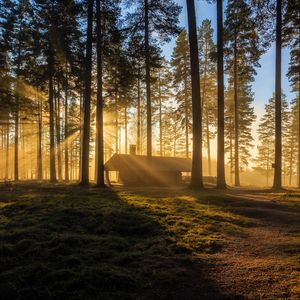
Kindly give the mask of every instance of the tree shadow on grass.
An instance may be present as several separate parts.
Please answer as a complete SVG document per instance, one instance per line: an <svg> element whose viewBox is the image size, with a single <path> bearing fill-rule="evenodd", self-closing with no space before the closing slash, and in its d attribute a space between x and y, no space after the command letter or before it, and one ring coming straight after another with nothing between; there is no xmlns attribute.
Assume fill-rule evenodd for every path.
<svg viewBox="0 0 300 300"><path fill-rule="evenodd" d="M22 193L26 200L14 202L1 208L0 232L1 236L1 258L0 291L1 299L170 299L225 299L213 281L205 275L205 266L194 262L189 251L183 247L178 247L174 240L161 224L145 209L136 207L125 202L113 190L81 189L75 186L63 187L31 187L29 196L27 186L19 188L17 199L22 200Z"/></svg>
<svg viewBox="0 0 300 300"><path fill-rule="evenodd" d="M206 197L205 201L209 201L213 205L222 209L226 209L226 210L238 215L250 218L256 222L266 222L272 226L281 227L285 225L294 226L300 227L299 226L300 209L289 205L283 202L279 201L264 199L250 199L244 198L242 195L235 197L228 195L224 197L220 197L210 196ZM199 201L203 201L200 198Z"/></svg>

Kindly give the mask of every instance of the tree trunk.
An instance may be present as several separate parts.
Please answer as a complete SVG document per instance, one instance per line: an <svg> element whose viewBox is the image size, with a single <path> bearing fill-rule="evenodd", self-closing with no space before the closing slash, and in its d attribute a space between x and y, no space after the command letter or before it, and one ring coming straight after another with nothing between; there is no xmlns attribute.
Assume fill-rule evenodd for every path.
<svg viewBox="0 0 300 300"><path fill-rule="evenodd" d="M281 90L281 71L282 65L281 67L282 55L282 0L277 0L277 10L276 33L276 75L275 82L275 167L273 187L275 189L281 189L282 185L282 131L281 133L282 128L281 111L282 107Z"/></svg>
<svg viewBox="0 0 300 300"><path fill-rule="evenodd" d="M52 50L50 50L49 61L49 66L48 64L49 70L49 83L48 81L49 87L49 111L50 141L50 182L56 182L56 174L55 155L55 151L54 130L54 102L53 104L54 98L53 86L54 60Z"/></svg>
<svg viewBox="0 0 300 300"><path fill-rule="evenodd" d="M5 170L4 166L5 158L5 150L4 152L5 146L5 139L6 135L5 128L4 126L1 126L1 157L1 161L0 165L2 166L0 175L0 179L4 179L5 177Z"/></svg>
<svg viewBox="0 0 300 300"><path fill-rule="evenodd" d="M174 128L174 138L173 149L174 147L173 152L173 156L176 157L177 153L176 149L177 147L177 125L175 121Z"/></svg>
<svg viewBox="0 0 300 300"><path fill-rule="evenodd" d="M79 102L80 115L79 118L80 126L79 133L80 131L79 138L79 150L78 148L79 154L78 163L78 167L74 168L74 172L76 172L78 168L78 179L80 180L82 176L81 177L82 171L81 173L82 167L81 169L82 163L82 154L83 136L83 88L80 93ZM77 159L77 151L74 151L76 155L76 159L75 162ZM75 173L74 173L74 177L72 178L75 178Z"/></svg>
<svg viewBox="0 0 300 300"><path fill-rule="evenodd" d="M162 106L161 89L161 85L160 72L159 75L159 124L160 140L160 156L163 156L163 138L162 121Z"/></svg>
<svg viewBox="0 0 300 300"><path fill-rule="evenodd" d="M74 170L73 172L73 158L74 160L73 155L73 143L71 140L70 145L70 180L72 181L74 177L73 174Z"/></svg>
<svg viewBox="0 0 300 300"><path fill-rule="evenodd" d="M37 178L38 180L42 180L43 179L42 162L42 109L41 100L38 100L38 112L39 110L38 117L38 126L37 145Z"/></svg>
<svg viewBox="0 0 300 300"><path fill-rule="evenodd" d="M184 88L185 92L184 95L185 99L184 97L185 104L184 102L185 108L185 141L186 151L185 149L186 158L190 157L189 156L189 128L188 103L188 95L187 78L187 69L185 66L185 72L184 77L185 75L184 84ZM186 65L187 61L185 64Z"/></svg>
<svg viewBox="0 0 300 300"><path fill-rule="evenodd" d="M285 187L286 183L286 163L284 159L283 164L283 169L282 167L283 175L282 173L283 177L282 175L283 179L283 184Z"/></svg>
<svg viewBox="0 0 300 300"><path fill-rule="evenodd" d="M300 188L300 73L299 71L298 86L298 118L298 173L298 188ZM300 43L299 44L300 46ZM300 49L299 50L300 52Z"/></svg>
<svg viewBox="0 0 300 300"><path fill-rule="evenodd" d="M89 185L89 158L90 126L90 112L91 90L91 83L92 61L92 50L93 28L93 6L94 0L88 0L88 17L86 50L85 77L85 83L84 106L84 122L83 127L82 150L82 156L81 161L82 159L81 174L81 185Z"/></svg>
<svg viewBox="0 0 300 300"><path fill-rule="evenodd" d="M6 156L5 173L5 179L8 179L9 175L7 174L9 174L8 170L9 172L9 144L10 146L9 139L9 119L8 122L6 130Z"/></svg>
<svg viewBox="0 0 300 300"><path fill-rule="evenodd" d="M151 81L150 74L150 56L149 35L149 5L148 0L144 0L145 23L145 56L146 78L146 87L147 109L147 156L150 157L152 156L152 116L151 97L151 84L150 79Z"/></svg>
<svg viewBox="0 0 300 300"><path fill-rule="evenodd" d="M19 81L20 65L21 45L20 41L19 40L18 47L18 57L17 62L18 60L17 67L17 77L15 97L16 101L15 112L15 146L14 151L15 149L14 158L14 177L15 181L19 181L19 91Z"/></svg>
<svg viewBox="0 0 300 300"><path fill-rule="evenodd" d="M69 137L68 118L68 73L67 75L68 70L66 70L66 74L65 93L65 113L64 111L65 117L64 136L65 142L64 140L65 152L65 181L69 181L69 143L68 139Z"/></svg>
<svg viewBox="0 0 300 300"><path fill-rule="evenodd" d="M26 178L27 164L27 160L25 159L26 155L25 139L26 133L25 126L24 122L23 125L21 122L19 129L20 135L19 139L21 140L20 145L21 153L19 153L19 160L22 162L21 175L22 173L21 178L24 180L28 178ZM20 178L20 173L19 176Z"/></svg>
<svg viewBox="0 0 300 300"><path fill-rule="evenodd" d="M223 38L223 0L217 0L217 40L217 65L218 97L218 125L217 148L217 187L220 189L226 189L225 172L225 144L224 139L225 135L224 128L224 75L224 61Z"/></svg>
<svg viewBox="0 0 300 300"><path fill-rule="evenodd" d="M212 175L211 164L211 159L210 138L209 124L208 115L208 109L206 112L207 116L206 117L206 127L207 135L206 133L207 143L207 148L208 164L208 173L210 177Z"/></svg>
<svg viewBox="0 0 300 300"><path fill-rule="evenodd" d="M293 171L292 173L293 167L293 159L294 145L294 141L292 138L292 143L290 153L289 168L289 186L291 186L292 182L292 175ZM292 134L294 134L293 132Z"/></svg>
<svg viewBox="0 0 300 300"><path fill-rule="evenodd" d="M96 0L96 9L97 31L97 99L96 122L96 167L95 165L96 171L96 183L98 187L105 187L104 178L104 136L103 113L103 82L102 75L103 77L102 54L102 38L101 15L101 0Z"/></svg>
<svg viewBox="0 0 300 300"><path fill-rule="evenodd" d="M61 181L62 179L62 165L61 146L61 128L60 123L61 125L60 118L60 88L59 79L57 79L57 90L55 100L56 121L56 130L57 150L57 154L58 166L57 164L58 170L58 180Z"/></svg>
<svg viewBox="0 0 300 300"><path fill-rule="evenodd" d="M192 167L191 186L194 188L203 188L202 163L202 120L201 103L200 86L199 63L198 45L197 32L196 22L195 5L193 0L187 0L188 23L189 27L190 60L191 64L192 93L193 136L193 148Z"/></svg>
<svg viewBox="0 0 300 300"><path fill-rule="evenodd" d="M118 92L116 92L115 95L115 136L116 146L116 150L115 151L117 155L119 152L119 130L118 113Z"/></svg>
<svg viewBox="0 0 300 300"><path fill-rule="evenodd" d="M236 38L235 36L234 51L234 125L235 123L234 129L235 135L234 140L234 145L235 151L234 149L235 167L235 186L238 187L240 186L239 169L239 114L238 93L238 73L237 75L238 70L237 61L238 63L237 55L238 57L237 50L237 43Z"/></svg>
<svg viewBox="0 0 300 300"><path fill-rule="evenodd" d="M128 120L127 109L127 105L125 102L124 113L124 123L125 127L124 125L125 129L125 154L128 154Z"/></svg>
<svg viewBox="0 0 300 300"><path fill-rule="evenodd" d="M233 183L233 142L232 144L233 139L232 134L232 130L230 133L230 181L232 185Z"/></svg>
<svg viewBox="0 0 300 300"><path fill-rule="evenodd" d="M19 96L16 96L16 102L15 121L15 137L14 144L15 142L14 149L14 177L15 181L18 181L19 179Z"/></svg>
<svg viewBox="0 0 300 300"><path fill-rule="evenodd" d="M268 187L269 183L269 172L270 168L269 167L270 163L269 161L270 153L270 149L268 144L267 159L267 165L266 180L266 184Z"/></svg>
<svg viewBox="0 0 300 300"><path fill-rule="evenodd" d="M207 54L205 54L204 71L203 81L202 96L202 113L204 110L204 105L206 101L205 113L206 119L205 130L206 128L206 135L207 151L208 169L208 173L210 177L211 175L211 162L210 143L210 138L209 123L209 119L208 102L206 96L206 90L207 70ZM207 51L207 44L206 46L206 53Z"/></svg>
<svg viewBox="0 0 300 300"><path fill-rule="evenodd" d="M140 82L140 70L139 68L138 75L138 91L137 108L137 154L141 155L141 99Z"/></svg>

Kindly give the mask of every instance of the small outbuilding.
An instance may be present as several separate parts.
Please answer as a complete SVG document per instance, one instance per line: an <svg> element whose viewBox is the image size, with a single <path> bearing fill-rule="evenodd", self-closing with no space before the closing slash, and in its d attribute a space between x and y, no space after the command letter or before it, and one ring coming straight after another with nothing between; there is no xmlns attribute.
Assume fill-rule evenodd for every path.
<svg viewBox="0 0 300 300"><path fill-rule="evenodd" d="M187 158L166 157L156 156L149 157L141 155L135 155L115 154L109 159L105 165L106 172L108 181L109 181L109 173L113 171L118 172L118 181L125 185L135 186L156 185L177 185L183 183L182 178L182 173L190 173L192 168L192 163L191 159Z"/></svg>

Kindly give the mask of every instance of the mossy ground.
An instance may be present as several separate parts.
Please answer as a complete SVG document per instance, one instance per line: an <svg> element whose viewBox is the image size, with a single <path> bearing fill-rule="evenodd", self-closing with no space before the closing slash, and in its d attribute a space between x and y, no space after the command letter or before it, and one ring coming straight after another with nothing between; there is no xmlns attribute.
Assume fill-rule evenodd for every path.
<svg viewBox="0 0 300 300"><path fill-rule="evenodd" d="M186 188L169 189L165 188L139 188L133 189L117 188L113 189L81 188L76 185L58 185L26 183L14 185L13 189L1 187L0 192L1 217L0 222L1 254L0 299L200 299L222 299L231 297L219 284L216 278L210 276L208 270L213 267L215 255L231 241L235 239L247 239L247 230L256 226L264 215L249 201L232 199L229 195L221 195L214 191L191 191ZM283 212L295 211L299 214L300 209L294 197L281 197L282 201L272 205L278 205ZM284 252L294 260L299 253L299 245L293 245L295 252ZM291 239L297 238L297 232L290 232Z"/></svg>

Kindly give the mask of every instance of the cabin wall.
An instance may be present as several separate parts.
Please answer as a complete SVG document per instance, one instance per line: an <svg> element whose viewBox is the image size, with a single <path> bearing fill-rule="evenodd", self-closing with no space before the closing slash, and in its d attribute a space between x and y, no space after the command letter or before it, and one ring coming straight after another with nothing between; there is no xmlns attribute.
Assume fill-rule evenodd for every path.
<svg viewBox="0 0 300 300"><path fill-rule="evenodd" d="M175 185L181 184L183 183L182 179L182 175L181 172L151 172L137 171L129 170L131 171L124 170L119 173L120 174L119 178L120 182L121 183L128 186L141 186L158 185L162 186Z"/></svg>

